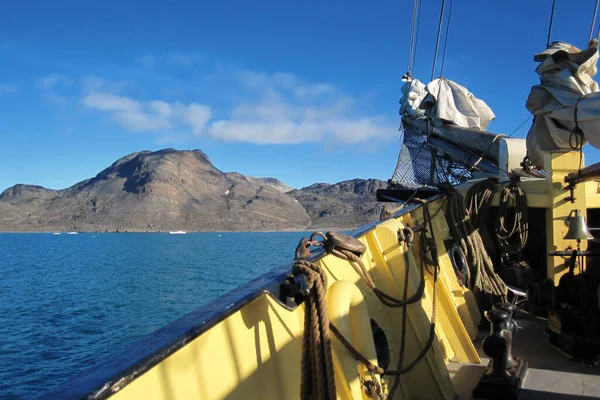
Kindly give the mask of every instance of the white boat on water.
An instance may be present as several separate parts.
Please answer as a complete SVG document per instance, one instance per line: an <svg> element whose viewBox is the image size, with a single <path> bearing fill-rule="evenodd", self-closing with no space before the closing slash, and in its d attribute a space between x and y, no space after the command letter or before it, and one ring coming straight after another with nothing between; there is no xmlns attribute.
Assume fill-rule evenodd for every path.
<svg viewBox="0 0 600 400"><path fill-rule="evenodd" d="M172 235L179 235L186 234L186 232L181 230L177 230L179 231L170 231L169 233Z"/></svg>
<svg viewBox="0 0 600 400"><path fill-rule="evenodd" d="M55 232L52 234L56 235L60 235L62 233L59 232Z"/></svg>
<svg viewBox="0 0 600 400"><path fill-rule="evenodd" d="M69 232L66 234L71 235L75 235L79 233L77 232L76 232L72 231L74 232Z"/></svg>

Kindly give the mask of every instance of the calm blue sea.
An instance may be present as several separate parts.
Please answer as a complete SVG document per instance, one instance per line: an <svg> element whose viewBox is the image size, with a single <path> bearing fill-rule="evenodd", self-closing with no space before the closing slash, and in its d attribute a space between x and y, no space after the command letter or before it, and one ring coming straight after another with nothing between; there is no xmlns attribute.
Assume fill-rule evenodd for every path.
<svg viewBox="0 0 600 400"><path fill-rule="evenodd" d="M170 322L265 272L291 260L298 242L307 233L299 232L280 233L196 233L184 235L141 233L57 235L49 234L0 234L0 398L31 398L75 375L80 371Z"/></svg>

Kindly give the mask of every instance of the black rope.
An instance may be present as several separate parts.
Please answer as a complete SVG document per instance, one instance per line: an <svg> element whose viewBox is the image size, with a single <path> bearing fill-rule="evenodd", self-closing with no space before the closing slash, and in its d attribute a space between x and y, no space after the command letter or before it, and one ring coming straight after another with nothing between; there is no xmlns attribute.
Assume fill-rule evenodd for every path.
<svg viewBox="0 0 600 400"><path fill-rule="evenodd" d="M583 98L583 96L577 100L574 110L574 120L575 126L572 131L569 137L569 144L572 150L579 150L580 155L578 173L578 181L583 165L583 154L584 136L583 132L579 126L578 121L578 107L579 103Z"/></svg>
<svg viewBox="0 0 600 400"><path fill-rule="evenodd" d="M434 54L433 60L433 64L431 76L431 81L433 81L435 73L437 58L437 54L438 52L440 39L441 35L441 31L443 20L445 1L446 0L442 0L441 5L440 16L438 26L437 37Z"/></svg>
<svg viewBox="0 0 600 400"><path fill-rule="evenodd" d="M444 46L442 57L440 76L443 76L444 67L445 63L445 58L449 32L451 17L453 2L453 0L450 0L449 10L448 15L448 22L447 22L445 35Z"/></svg>
<svg viewBox="0 0 600 400"><path fill-rule="evenodd" d="M593 36L593 32L596 20L597 12L600 1L600 0L596 0L595 7L592 20L589 37L588 42L588 43L591 42Z"/></svg>
<svg viewBox="0 0 600 400"><path fill-rule="evenodd" d="M554 15L556 0L553 0L549 25L547 40L547 44L546 47L548 48L550 44L550 40L553 23Z"/></svg>

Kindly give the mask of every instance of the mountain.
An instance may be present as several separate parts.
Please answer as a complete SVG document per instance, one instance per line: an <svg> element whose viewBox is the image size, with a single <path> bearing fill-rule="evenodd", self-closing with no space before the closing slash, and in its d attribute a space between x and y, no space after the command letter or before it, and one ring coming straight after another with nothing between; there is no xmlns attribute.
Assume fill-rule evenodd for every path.
<svg viewBox="0 0 600 400"><path fill-rule="evenodd" d="M306 210L311 220L310 229L325 228L333 226L340 228L353 228L377 220L383 206L375 200L376 189L386 189L387 182L376 179L353 179L334 184L318 183L299 190L294 190L288 193L296 199Z"/></svg>
<svg viewBox="0 0 600 400"><path fill-rule="evenodd" d="M55 190L33 185L16 185L0 193L0 231L168 231L173 230L202 231L302 230L317 227L350 228L377 219L380 209L374 201L376 188L386 186L383 181L358 179L334 184L316 184L303 189L293 190L277 179L248 177L236 172L223 172L215 167L205 153L200 150L184 151L166 149L154 152L144 151L127 155L93 177L62 190Z"/></svg>

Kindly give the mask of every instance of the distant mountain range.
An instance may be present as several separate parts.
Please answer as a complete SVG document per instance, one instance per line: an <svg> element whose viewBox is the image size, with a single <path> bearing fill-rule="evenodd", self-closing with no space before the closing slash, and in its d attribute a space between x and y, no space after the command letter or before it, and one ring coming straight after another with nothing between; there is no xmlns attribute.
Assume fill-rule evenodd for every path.
<svg viewBox="0 0 600 400"><path fill-rule="evenodd" d="M93 177L62 190L52 190L39 186L18 184L0 193L0 231L67 231L134 232L179 230L192 231L239 231L298 230L322 228L350 229L377 219L382 206L375 201L375 190L387 187L385 182L375 179L355 179L334 184L318 183L302 189L292 189L277 179L248 177L236 172L223 172L213 166L207 155L200 150L184 151L167 149L154 152L144 151L127 155Z"/></svg>

